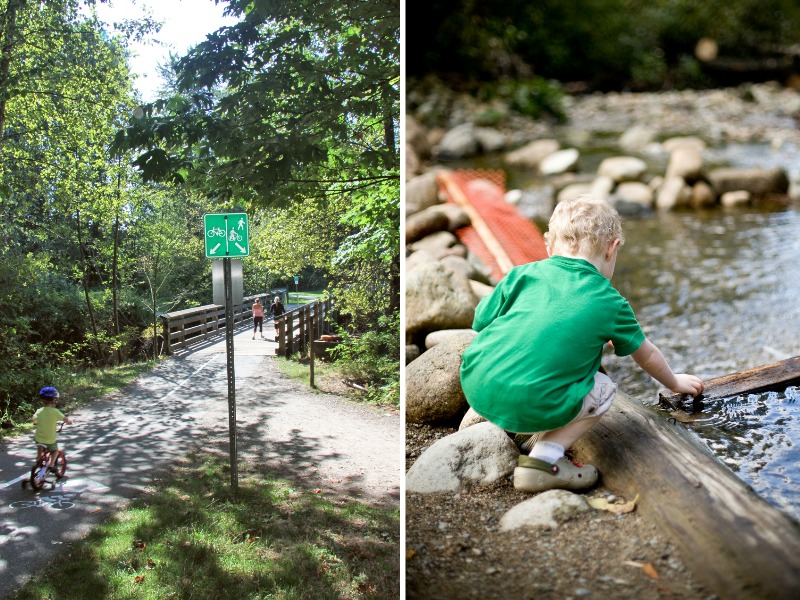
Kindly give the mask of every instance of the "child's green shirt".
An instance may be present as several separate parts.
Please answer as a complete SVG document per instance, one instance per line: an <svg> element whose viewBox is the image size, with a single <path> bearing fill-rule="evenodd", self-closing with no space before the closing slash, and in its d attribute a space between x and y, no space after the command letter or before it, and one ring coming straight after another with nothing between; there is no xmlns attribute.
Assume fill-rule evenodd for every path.
<svg viewBox="0 0 800 600"><path fill-rule="evenodd" d="M38 409L34 415L33 419L36 424L34 438L35 442L42 444L55 444L57 440L57 422L65 419L63 413L56 408L49 406L43 406Z"/></svg>
<svg viewBox="0 0 800 600"><path fill-rule="evenodd" d="M523 433L552 430L566 425L580 412L584 398L594 386L594 376L600 367L603 347L608 341L612 341L616 355L625 356L636 351L646 338L628 302L592 264L582 259L555 256L512 269L489 296L483 298L476 309L473 327L479 333L464 353L461 368L461 383L468 402L480 415L506 430Z"/></svg>

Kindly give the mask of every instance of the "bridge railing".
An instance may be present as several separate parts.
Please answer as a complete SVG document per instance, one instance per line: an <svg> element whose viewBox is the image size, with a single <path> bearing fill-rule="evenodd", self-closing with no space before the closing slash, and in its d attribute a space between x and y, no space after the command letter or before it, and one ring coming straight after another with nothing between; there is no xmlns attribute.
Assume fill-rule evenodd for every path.
<svg viewBox="0 0 800 600"><path fill-rule="evenodd" d="M225 310L222 306L211 304L159 315L162 322L163 352L168 355L179 349L210 339L225 329ZM291 310L275 320L276 341L278 345L277 355L288 356L296 352L305 352L311 340L315 339L325 331L325 323L331 310L331 299L315 301ZM242 303L235 305L233 310L234 324L252 318L252 305L255 299L275 294L270 293L244 297ZM265 314L269 307L265 305Z"/></svg>
<svg viewBox="0 0 800 600"><path fill-rule="evenodd" d="M331 298L323 300L317 300L289 311L274 320L276 339L278 343L277 355L287 357L297 352L306 353L312 341L320 337L326 329L327 325L333 318L331 311Z"/></svg>
<svg viewBox="0 0 800 600"><path fill-rule="evenodd" d="M168 355L181 348L204 341L212 337L225 328L225 310L223 306L211 304L168 313L161 314L163 343L163 352ZM234 324L252 317L252 304L255 299L264 297L264 293L251 296L244 297L242 304L235 305L233 310Z"/></svg>

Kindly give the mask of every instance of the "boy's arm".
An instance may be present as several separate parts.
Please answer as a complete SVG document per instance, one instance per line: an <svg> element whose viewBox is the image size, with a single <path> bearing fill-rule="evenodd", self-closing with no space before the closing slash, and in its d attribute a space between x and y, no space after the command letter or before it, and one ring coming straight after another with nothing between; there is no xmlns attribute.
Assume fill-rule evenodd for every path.
<svg viewBox="0 0 800 600"><path fill-rule="evenodd" d="M638 365L652 377L675 393L684 393L696 396L703 392L704 386L703 381L693 375L685 374L675 374L669 366L660 350L646 338L639 348L631 356Z"/></svg>

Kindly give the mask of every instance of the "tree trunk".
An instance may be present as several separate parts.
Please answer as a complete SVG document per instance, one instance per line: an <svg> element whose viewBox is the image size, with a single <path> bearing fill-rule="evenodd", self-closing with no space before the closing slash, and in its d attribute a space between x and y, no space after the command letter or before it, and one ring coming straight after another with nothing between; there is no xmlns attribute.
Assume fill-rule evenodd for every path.
<svg viewBox="0 0 800 600"><path fill-rule="evenodd" d="M88 261L87 252L82 240L82 236L80 211L78 208L77 213L77 234L79 247L81 255L82 269L82 280L85 297L90 318L90 322L92 331L98 360L103 360L103 355L99 341L96 321L89 291L88 276L88 268L87 263Z"/></svg>
<svg viewBox="0 0 800 600"><path fill-rule="evenodd" d="M11 60L12 53L16 44L17 28L17 13L25 4L25 0L9 0L7 4L5 12L2 17L2 47L0 50L0 98L4 98L0 101L0 143L4 136L6 117L6 109L7 103L6 94L8 88Z"/></svg>
<svg viewBox="0 0 800 600"><path fill-rule="evenodd" d="M679 423L673 424L665 417L618 392L614 406L598 425L574 445L577 460L595 465L602 474L604 484L614 492L629 498L639 495L638 510L659 527L680 550L696 578L721 598L800 598L800 525L786 514L768 504L712 454L701 440Z"/></svg>
<svg viewBox="0 0 800 600"><path fill-rule="evenodd" d="M113 254L112 265L112 278L113 316L116 344L120 344L120 335L121 333L120 326L118 296L118 263L119 241L120 204L121 198L121 170L119 170L117 176L116 203L116 212L114 224ZM116 354L117 356L117 364L122 364L122 351L118 345ZM118 157L118 169L121 169L122 158L121 153Z"/></svg>

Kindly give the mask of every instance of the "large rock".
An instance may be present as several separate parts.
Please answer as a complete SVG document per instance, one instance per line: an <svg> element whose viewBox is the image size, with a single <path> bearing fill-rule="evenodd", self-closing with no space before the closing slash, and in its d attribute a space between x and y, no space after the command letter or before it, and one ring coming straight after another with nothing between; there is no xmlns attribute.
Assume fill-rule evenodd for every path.
<svg viewBox="0 0 800 600"><path fill-rule="evenodd" d="M625 182L618 185L614 193L615 201L622 201L637 204L645 208L652 208L654 201L654 196L653 191L648 185L641 182Z"/></svg>
<svg viewBox="0 0 800 600"><path fill-rule="evenodd" d="M539 494L515 506L503 515L500 521L500 531L510 531L524 527L543 527L554 528L578 514L589 510L589 506L584 497L566 490L550 490Z"/></svg>
<svg viewBox="0 0 800 600"><path fill-rule="evenodd" d="M406 331L410 334L422 331L428 332L443 329L471 328L474 316L474 310L478 301L473 292L468 278L461 273L457 273L438 262L419 264L411 271L406 273Z"/></svg>
<svg viewBox="0 0 800 600"><path fill-rule="evenodd" d="M591 194L593 189L593 183L574 183L566 186L557 193L557 202L560 202L571 199L580 195L587 194Z"/></svg>
<svg viewBox="0 0 800 600"><path fill-rule="evenodd" d="M691 199L692 190L681 177L669 177L664 180L657 192L655 202L655 207L659 210L671 210L686 206L690 203Z"/></svg>
<svg viewBox="0 0 800 600"><path fill-rule="evenodd" d="M490 423L486 422L452 434L436 442L421 455L406 474L406 491L413 493L440 493L466 490L475 485L488 485L508 477L513 471L517 464L519 452L513 442L503 430Z"/></svg>
<svg viewBox="0 0 800 600"><path fill-rule="evenodd" d="M448 229L450 221L445 213L436 210L438 206L432 206L421 211L407 216L405 237L406 243L412 243L426 236L436 232Z"/></svg>
<svg viewBox="0 0 800 600"><path fill-rule="evenodd" d="M445 160L462 158L477 154L480 148L474 125L470 123L463 123L448 131L441 140L435 151L436 158Z"/></svg>
<svg viewBox="0 0 800 600"><path fill-rule="evenodd" d="M539 170L542 175L554 175L572 171L576 169L580 154L578 150L573 148L569 148L554 153L544 158L539 165Z"/></svg>
<svg viewBox="0 0 800 600"><path fill-rule="evenodd" d="M693 183L701 179L703 175L704 161L701 152L694 147L689 145L682 145L677 147L672 151L665 175L667 178L675 176L680 177L689 183Z"/></svg>
<svg viewBox="0 0 800 600"><path fill-rule="evenodd" d="M488 127L475 127L474 134L479 146L479 150L485 153L497 152L503 149L506 145L506 137L504 133L496 129Z"/></svg>
<svg viewBox="0 0 800 600"><path fill-rule="evenodd" d="M406 144L405 162L406 166L406 181L422 173L423 171L421 161L415 151L410 144Z"/></svg>
<svg viewBox="0 0 800 600"><path fill-rule="evenodd" d="M605 158L599 165L597 173L600 176L606 176L611 178L617 183L628 181L640 181L646 172L646 163L642 160L635 157L621 156Z"/></svg>
<svg viewBox="0 0 800 600"><path fill-rule="evenodd" d="M507 154L504 161L510 166L531 169L538 169L539 165L543 159L559 150L560 146L559 142L553 139L542 139L535 140Z"/></svg>
<svg viewBox="0 0 800 600"><path fill-rule="evenodd" d="M407 115L405 122L406 143L411 146L418 157L423 160L428 160L431 156L431 146L428 140L427 133L424 127L411 115Z"/></svg>
<svg viewBox="0 0 800 600"><path fill-rule="evenodd" d="M469 408L463 417L461 421L458 429L462 430L482 422L486 422L486 419L479 414L471 407Z"/></svg>
<svg viewBox="0 0 800 600"><path fill-rule="evenodd" d="M639 125L635 125L623 133L618 142L621 149L626 152L641 153L645 151L649 145L656 141L658 132L654 129L647 126Z"/></svg>
<svg viewBox="0 0 800 600"><path fill-rule="evenodd" d="M425 338L425 348L430 349L440 344L451 340L457 337L461 337L468 335L474 337L478 333L471 329L451 329L447 330L440 330L429 333Z"/></svg>
<svg viewBox="0 0 800 600"><path fill-rule="evenodd" d="M466 257L466 250L461 250L449 252L457 246L463 246L455 235L448 231L436 231L422 238L411 244L407 244L407 248L410 252L425 251L429 252L438 258L455 253Z"/></svg>
<svg viewBox="0 0 800 600"><path fill-rule="evenodd" d="M708 173L708 177L717 194L721 196L727 192L743 190L749 192L756 197L763 196L767 194L786 194L789 189L789 179L784 169L780 168L765 169L755 168L750 169L728 168L719 168Z"/></svg>
<svg viewBox="0 0 800 600"><path fill-rule="evenodd" d="M406 215L414 214L426 208L440 203L438 195L439 188L436 179L437 172L433 170L412 179L406 184L405 195Z"/></svg>
<svg viewBox="0 0 800 600"><path fill-rule="evenodd" d="M463 353L475 337L473 333L465 332L440 343L423 353L418 358L407 365L405 375L406 390L405 397L407 421L412 423L433 424L446 422L460 417L467 408L467 403L460 382L460 367Z"/></svg>

